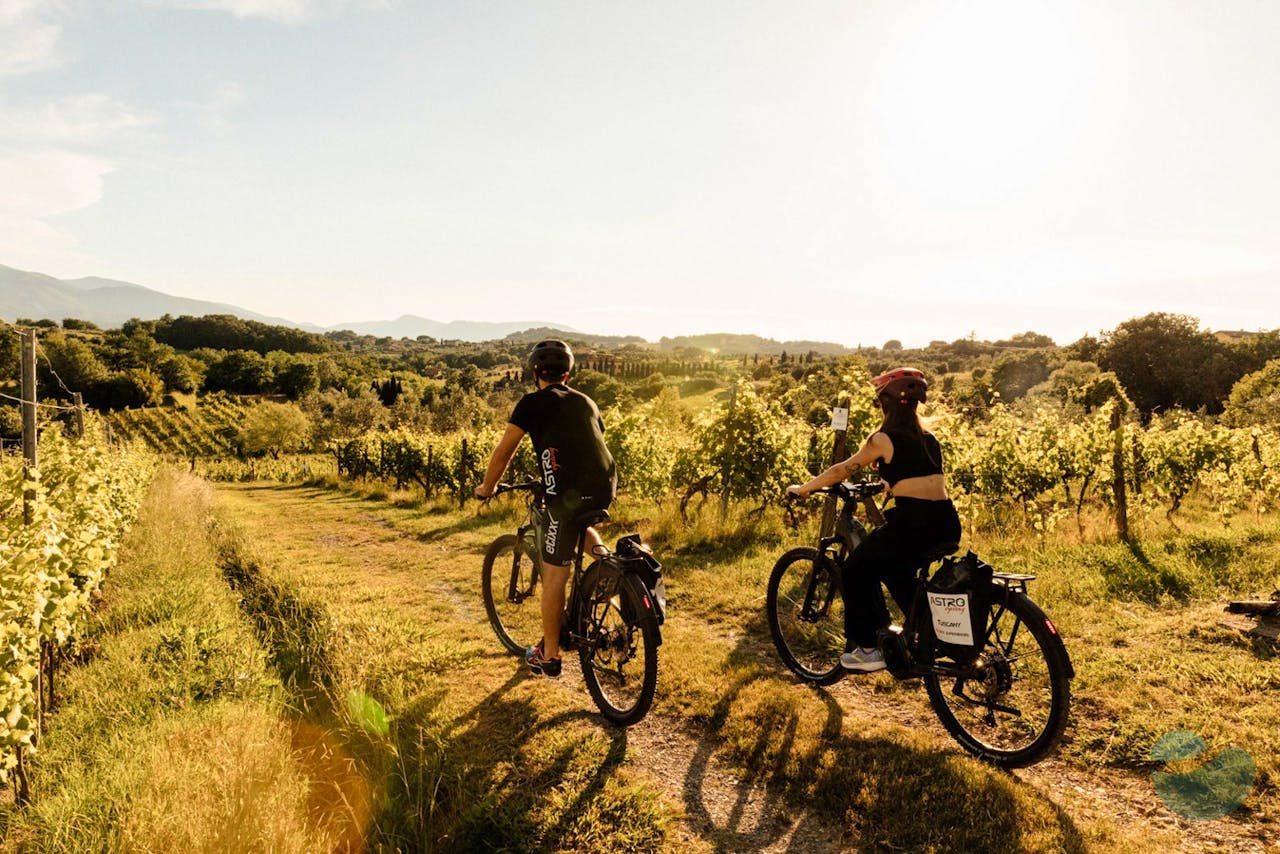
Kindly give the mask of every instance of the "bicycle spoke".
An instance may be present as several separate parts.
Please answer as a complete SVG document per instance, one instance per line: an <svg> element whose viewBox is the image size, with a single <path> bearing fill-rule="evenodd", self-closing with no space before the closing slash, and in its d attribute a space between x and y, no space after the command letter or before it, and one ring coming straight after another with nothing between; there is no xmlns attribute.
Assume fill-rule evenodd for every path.
<svg viewBox="0 0 1280 854"><path fill-rule="evenodd" d="M631 724L643 717L652 701L657 679L657 650L656 625L641 617L641 610L622 586L622 575L601 574L584 583L587 589L584 640L579 649L584 679L593 698L606 716L617 723Z"/></svg>
<svg viewBox="0 0 1280 854"><path fill-rule="evenodd" d="M1010 594L1009 602L992 605L985 648L972 668L962 675L944 676L936 673L926 678L930 698L942 721L967 750L1006 767L1026 764L1036 760L1054 744L1064 726L1069 693L1065 668L1049 647L1049 636L1030 615L1040 613L1022 594Z"/></svg>
<svg viewBox="0 0 1280 854"><path fill-rule="evenodd" d="M827 685L840 677L839 656L844 650L843 619L843 600L839 591L839 576L832 563L814 549L798 549L783 556L772 570L767 597L767 609L770 629L776 646L786 665L804 679Z"/></svg>
<svg viewBox="0 0 1280 854"><path fill-rule="evenodd" d="M514 654L522 654L525 648L536 643L541 635L541 619L538 589L538 572L533 558L525 552L514 536L505 535L494 542L487 551L482 573L482 591L489 620L495 632L505 648Z"/></svg>

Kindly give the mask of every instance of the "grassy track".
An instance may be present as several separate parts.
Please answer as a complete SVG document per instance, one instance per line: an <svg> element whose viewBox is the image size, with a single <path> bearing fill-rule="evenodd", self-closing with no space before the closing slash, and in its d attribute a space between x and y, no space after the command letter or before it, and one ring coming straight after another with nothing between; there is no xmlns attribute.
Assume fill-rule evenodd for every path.
<svg viewBox="0 0 1280 854"><path fill-rule="evenodd" d="M1057 758L1012 775L992 770L963 755L940 728L918 686L881 675L848 679L822 692L803 687L780 668L762 621L764 581L775 556L798 539L761 520L734 515L723 534L707 521L685 529L668 511L619 504L610 536L637 528L655 543L667 569L671 605L654 712L627 732L606 726L586 695L574 661L559 682L530 679L516 660L501 653L485 619L478 589L480 558L487 543L516 522L514 505L464 510L319 488L226 483L216 489L168 471L149 498L78 664L63 671L60 705L36 763L36 804L21 813L0 805L1 850L382 851L1129 851L1152 846L1183 851L1270 851L1278 830L1275 649L1218 626L1223 591L1256 596L1280 581L1280 533L1273 529L1182 535L1133 548L1110 545L1029 547L1025 542L985 542L981 550L1001 568L1039 571L1033 593L1064 630L1077 667L1075 721ZM1195 729L1214 747L1245 746L1257 759L1258 777L1245 807L1224 821L1186 822L1160 805L1151 784L1148 751L1160 733Z"/></svg>
<svg viewBox="0 0 1280 854"><path fill-rule="evenodd" d="M604 727L579 683L550 684L526 678L514 659L499 654L479 604L478 571L483 547L515 519L507 511L461 512L368 500L336 491L259 486L221 486L225 507L244 529L266 576L324 604L335 640L330 645L334 696L369 697L392 717L385 737L339 707L335 717L372 779L379 811L371 839L388 846L448 850L506 846L521 850L750 850L784 846L801 825L820 828L831 848L931 850L1126 850L1155 843L1187 850L1264 850L1263 835L1276 827L1275 754L1259 735L1280 725L1274 705L1251 700L1251 687L1272 685L1274 661L1212 621L1220 607L1162 595L1122 596L1135 561L1167 580L1185 570L1185 552L1201 554L1204 544L1173 543L1156 558L1096 549L1039 551L1043 583L1034 592L1067 633L1080 675L1077 722L1059 760L1013 777L965 758L946 738L918 688L882 676L847 680L827 693L806 690L779 669L760 621L765 574L782 545L731 534L719 543L695 532L661 542L674 611L666 628L659 696L652 719L630 734ZM1247 807L1227 822L1182 822L1158 804L1147 777L1153 766L1143 753L1163 731L1195 727L1213 741L1256 748L1260 777ZM726 795L767 799L763 814L707 806ZM1274 534L1238 545L1236 557L1261 560L1276 549ZM736 769L728 786L712 781L711 766ZM1010 562L1027 553L994 545L991 553ZM1262 565L1254 582L1264 584L1270 568ZM661 728L680 732L664 743Z"/></svg>
<svg viewBox="0 0 1280 854"><path fill-rule="evenodd" d="M227 506L247 535L246 551L260 556L266 577L325 607L332 724L359 758L381 809L369 840L376 846L406 850L651 850L660 846L671 811L626 766L626 733L607 728L582 702L585 696L528 680L510 657L497 653L478 595L478 552L488 537L487 526L463 522L447 539L398 531L377 514L383 506L327 492L227 486L222 490ZM381 726L382 709L391 717Z"/></svg>

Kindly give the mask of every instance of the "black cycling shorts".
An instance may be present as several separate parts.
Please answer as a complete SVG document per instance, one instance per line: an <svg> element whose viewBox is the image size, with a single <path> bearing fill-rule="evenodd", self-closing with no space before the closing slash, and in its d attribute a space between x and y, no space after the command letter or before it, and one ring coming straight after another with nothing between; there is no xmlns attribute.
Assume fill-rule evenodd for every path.
<svg viewBox="0 0 1280 854"><path fill-rule="evenodd" d="M543 562L564 567L571 563L585 526L574 522L591 509L605 509L608 502L598 508L576 503L571 507L560 501L548 501L542 514L540 551Z"/></svg>

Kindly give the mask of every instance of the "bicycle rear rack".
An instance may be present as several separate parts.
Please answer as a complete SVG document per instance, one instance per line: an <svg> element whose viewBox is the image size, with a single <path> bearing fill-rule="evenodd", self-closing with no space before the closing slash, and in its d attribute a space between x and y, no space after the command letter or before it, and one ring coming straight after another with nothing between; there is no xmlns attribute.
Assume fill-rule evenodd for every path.
<svg viewBox="0 0 1280 854"><path fill-rule="evenodd" d="M1027 583L1035 579L1037 576L1033 574L1028 574L997 572L993 572L992 577L993 583L1001 585L1014 592L1027 593Z"/></svg>

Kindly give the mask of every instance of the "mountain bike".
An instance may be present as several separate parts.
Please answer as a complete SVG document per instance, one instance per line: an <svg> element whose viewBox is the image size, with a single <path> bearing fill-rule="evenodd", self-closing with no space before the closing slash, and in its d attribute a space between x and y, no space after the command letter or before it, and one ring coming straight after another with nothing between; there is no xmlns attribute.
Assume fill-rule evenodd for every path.
<svg viewBox="0 0 1280 854"><path fill-rule="evenodd" d="M962 557L953 556L959 544L946 544L932 551L917 569L914 593L901 627L893 626L877 634L887 669L897 679L922 678L933 710L951 736L971 755L1002 768L1024 767L1042 759L1055 746L1066 726L1074 671L1062 638L1053 623L1026 593L1034 575L996 572L970 552ZM845 647L841 576L854 549L867 535L867 528L855 513L860 503L870 524L883 524L883 516L873 497L885 488L881 482L845 482L810 494L831 494L841 501L834 535L821 538L816 547L799 547L784 553L774 565L768 584L767 615L772 638L785 664L801 679L816 685L831 685L846 675L838 660ZM942 580L971 579L967 593L938 593Z"/></svg>
<svg viewBox="0 0 1280 854"><path fill-rule="evenodd" d="M607 510L591 510L573 520L582 530L574 551L560 638L561 649L578 652L583 678L593 700L608 720L626 726L643 719L655 696L658 668L658 647L662 643L660 625L665 618L666 597L659 564L635 534L619 539L614 552L603 546L595 546L594 561L584 571L583 564L587 527L608 520ZM506 650L522 657L528 647L537 643L542 634L540 597L542 566L540 553L545 515L545 492L540 480L532 480L516 484L498 484L493 496L522 491L529 497L529 518L512 534L500 535L486 550L482 572L482 593L489 622Z"/></svg>

